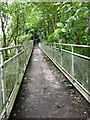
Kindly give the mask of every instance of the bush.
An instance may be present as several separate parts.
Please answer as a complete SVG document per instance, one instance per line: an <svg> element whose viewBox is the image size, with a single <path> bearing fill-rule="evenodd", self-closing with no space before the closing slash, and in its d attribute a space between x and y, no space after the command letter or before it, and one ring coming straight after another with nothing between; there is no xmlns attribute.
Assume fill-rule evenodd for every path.
<svg viewBox="0 0 90 120"><path fill-rule="evenodd" d="M31 40L32 34L26 34L28 35L24 35L20 36L19 40L19 44L26 44Z"/></svg>

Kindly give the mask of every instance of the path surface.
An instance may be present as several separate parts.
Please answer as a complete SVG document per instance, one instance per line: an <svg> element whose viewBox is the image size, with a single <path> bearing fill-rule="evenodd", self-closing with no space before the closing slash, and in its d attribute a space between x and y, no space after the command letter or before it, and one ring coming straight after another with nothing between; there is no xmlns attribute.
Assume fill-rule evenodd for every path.
<svg viewBox="0 0 90 120"><path fill-rule="evenodd" d="M43 54L39 48L37 47L34 48L33 54L23 81L19 92L11 114L10 119L23 118L81 118L85 117L84 118L88 116L88 114L87 112L89 108L87 103L81 96L73 87L68 81L57 69L51 62L50 60L46 61L42 59Z"/></svg>

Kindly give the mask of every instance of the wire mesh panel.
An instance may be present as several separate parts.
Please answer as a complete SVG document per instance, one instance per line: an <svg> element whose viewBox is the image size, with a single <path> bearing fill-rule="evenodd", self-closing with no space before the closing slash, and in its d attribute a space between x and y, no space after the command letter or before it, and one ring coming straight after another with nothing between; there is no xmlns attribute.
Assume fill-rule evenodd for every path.
<svg viewBox="0 0 90 120"><path fill-rule="evenodd" d="M90 88L89 84L90 80L89 76L90 72L88 64L89 62L89 60L84 59L77 56L74 56L74 77L87 89L90 93L90 89L89 86Z"/></svg>
<svg viewBox="0 0 90 120"><path fill-rule="evenodd" d="M31 54L31 52L33 48L33 43L32 41L29 45L25 46L23 46L11 47L12 51L14 51L13 57L12 55L11 58L7 59L9 60L4 61L4 54L3 54L5 49L2 49L1 52L1 65L0 70L1 68L0 73L1 78L0 85L0 115L2 111L5 106L8 102L9 99L10 101L12 94L13 96L16 89L14 89L16 85L17 86L21 84L20 83L24 74L29 58ZM6 48L7 50L9 49L7 48ZM10 53L10 50L9 51Z"/></svg>
<svg viewBox="0 0 90 120"><path fill-rule="evenodd" d="M12 91L14 87L16 82L17 82L17 58L15 58L11 60L4 65L4 74L5 88L5 92L6 96L5 94L6 98L5 97L6 101L10 95L10 94Z"/></svg>
<svg viewBox="0 0 90 120"><path fill-rule="evenodd" d="M18 57L18 63L19 75L19 79L20 79L24 71L23 69L24 67L24 63L23 58L24 60L23 55L23 53L21 53Z"/></svg>
<svg viewBox="0 0 90 120"><path fill-rule="evenodd" d="M2 87L1 86L1 81L0 83L0 113L1 113L3 105L2 104L2 95L1 91ZM0 72L0 76L1 76L1 70ZM1 68L0 67L0 69L1 69ZM1 79L2 78L0 78L0 79Z"/></svg>
<svg viewBox="0 0 90 120"><path fill-rule="evenodd" d="M61 66L74 78L75 78L75 80L81 84L89 93L90 91L90 71L89 67L90 63L90 59L87 57L85 56L84 58L83 56L79 54L80 55L72 54L74 53L73 49L74 49L72 45L68 47L71 47L72 51L72 52L67 51L61 48L60 50L56 48L57 49L53 48L53 46L41 44L40 47L41 45L41 49L45 51L45 53L55 61ZM83 45L86 47L88 46Z"/></svg>
<svg viewBox="0 0 90 120"><path fill-rule="evenodd" d="M62 52L62 56L61 54L62 60L62 64L61 64L64 69L69 73L72 75L72 63L71 65L72 61L72 55L68 53Z"/></svg>

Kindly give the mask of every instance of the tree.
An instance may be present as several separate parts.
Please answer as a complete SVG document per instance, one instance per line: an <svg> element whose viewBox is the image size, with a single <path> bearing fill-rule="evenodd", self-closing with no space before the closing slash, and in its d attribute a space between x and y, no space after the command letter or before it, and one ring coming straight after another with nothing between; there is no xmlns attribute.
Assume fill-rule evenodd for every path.
<svg viewBox="0 0 90 120"><path fill-rule="evenodd" d="M6 2L7 3L2 2L4 3L0 3L0 9L1 7L0 12L0 16L1 26L3 39L1 40L3 40L2 43L2 47L6 47L7 46L6 35L8 31L7 32L8 28L8 21L9 17L8 12L8 3ZM6 59L8 56L7 49L6 51L5 49L5 53Z"/></svg>

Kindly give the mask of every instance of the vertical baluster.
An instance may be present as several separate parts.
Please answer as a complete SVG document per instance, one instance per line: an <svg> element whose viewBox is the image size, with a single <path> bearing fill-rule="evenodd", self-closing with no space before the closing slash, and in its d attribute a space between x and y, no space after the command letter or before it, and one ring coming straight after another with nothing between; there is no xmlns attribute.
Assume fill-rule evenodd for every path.
<svg viewBox="0 0 90 120"><path fill-rule="evenodd" d="M25 50L25 65L27 61L27 52L29 48ZM27 47L26 45L25 48Z"/></svg>
<svg viewBox="0 0 90 120"><path fill-rule="evenodd" d="M19 64L18 55L17 58L17 72L16 70L17 77L17 81L19 85ZM18 47L16 47L16 56L18 53Z"/></svg>
<svg viewBox="0 0 90 120"><path fill-rule="evenodd" d="M50 46L50 51L49 55L51 56L51 44L49 44Z"/></svg>
<svg viewBox="0 0 90 120"><path fill-rule="evenodd" d="M56 50L57 52L56 46L56 42L55 44L54 55L56 61L57 61L56 56Z"/></svg>
<svg viewBox="0 0 90 120"><path fill-rule="evenodd" d="M51 43L51 56L51 58L53 54L52 53L53 53L52 48L53 43Z"/></svg>
<svg viewBox="0 0 90 120"><path fill-rule="evenodd" d="M51 47L49 43L49 45L49 55L50 57L50 53Z"/></svg>
<svg viewBox="0 0 90 120"><path fill-rule="evenodd" d="M2 97L3 105L5 105L5 87L4 74L4 60L3 51L1 51L1 80L2 92Z"/></svg>
<svg viewBox="0 0 90 120"><path fill-rule="evenodd" d="M25 70L27 57L26 56L26 49L25 51L26 46L27 45L23 46L24 53L23 54L23 62L24 70Z"/></svg>
<svg viewBox="0 0 90 120"><path fill-rule="evenodd" d="M53 50L54 44L52 42L52 59L53 57L53 52L54 54Z"/></svg>
<svg viewBox="0 0 90 120"><path fill-rule="evenodd" d="M62 65L62 44L61 46L61 67Z"/></svg>
<svg viewBox="0 0 90 120"><path fill-rule="evenodd" d="M74 78L74 60L73 51L74 53L73 45L71 46L72 48L72 75Z"/></svg>

